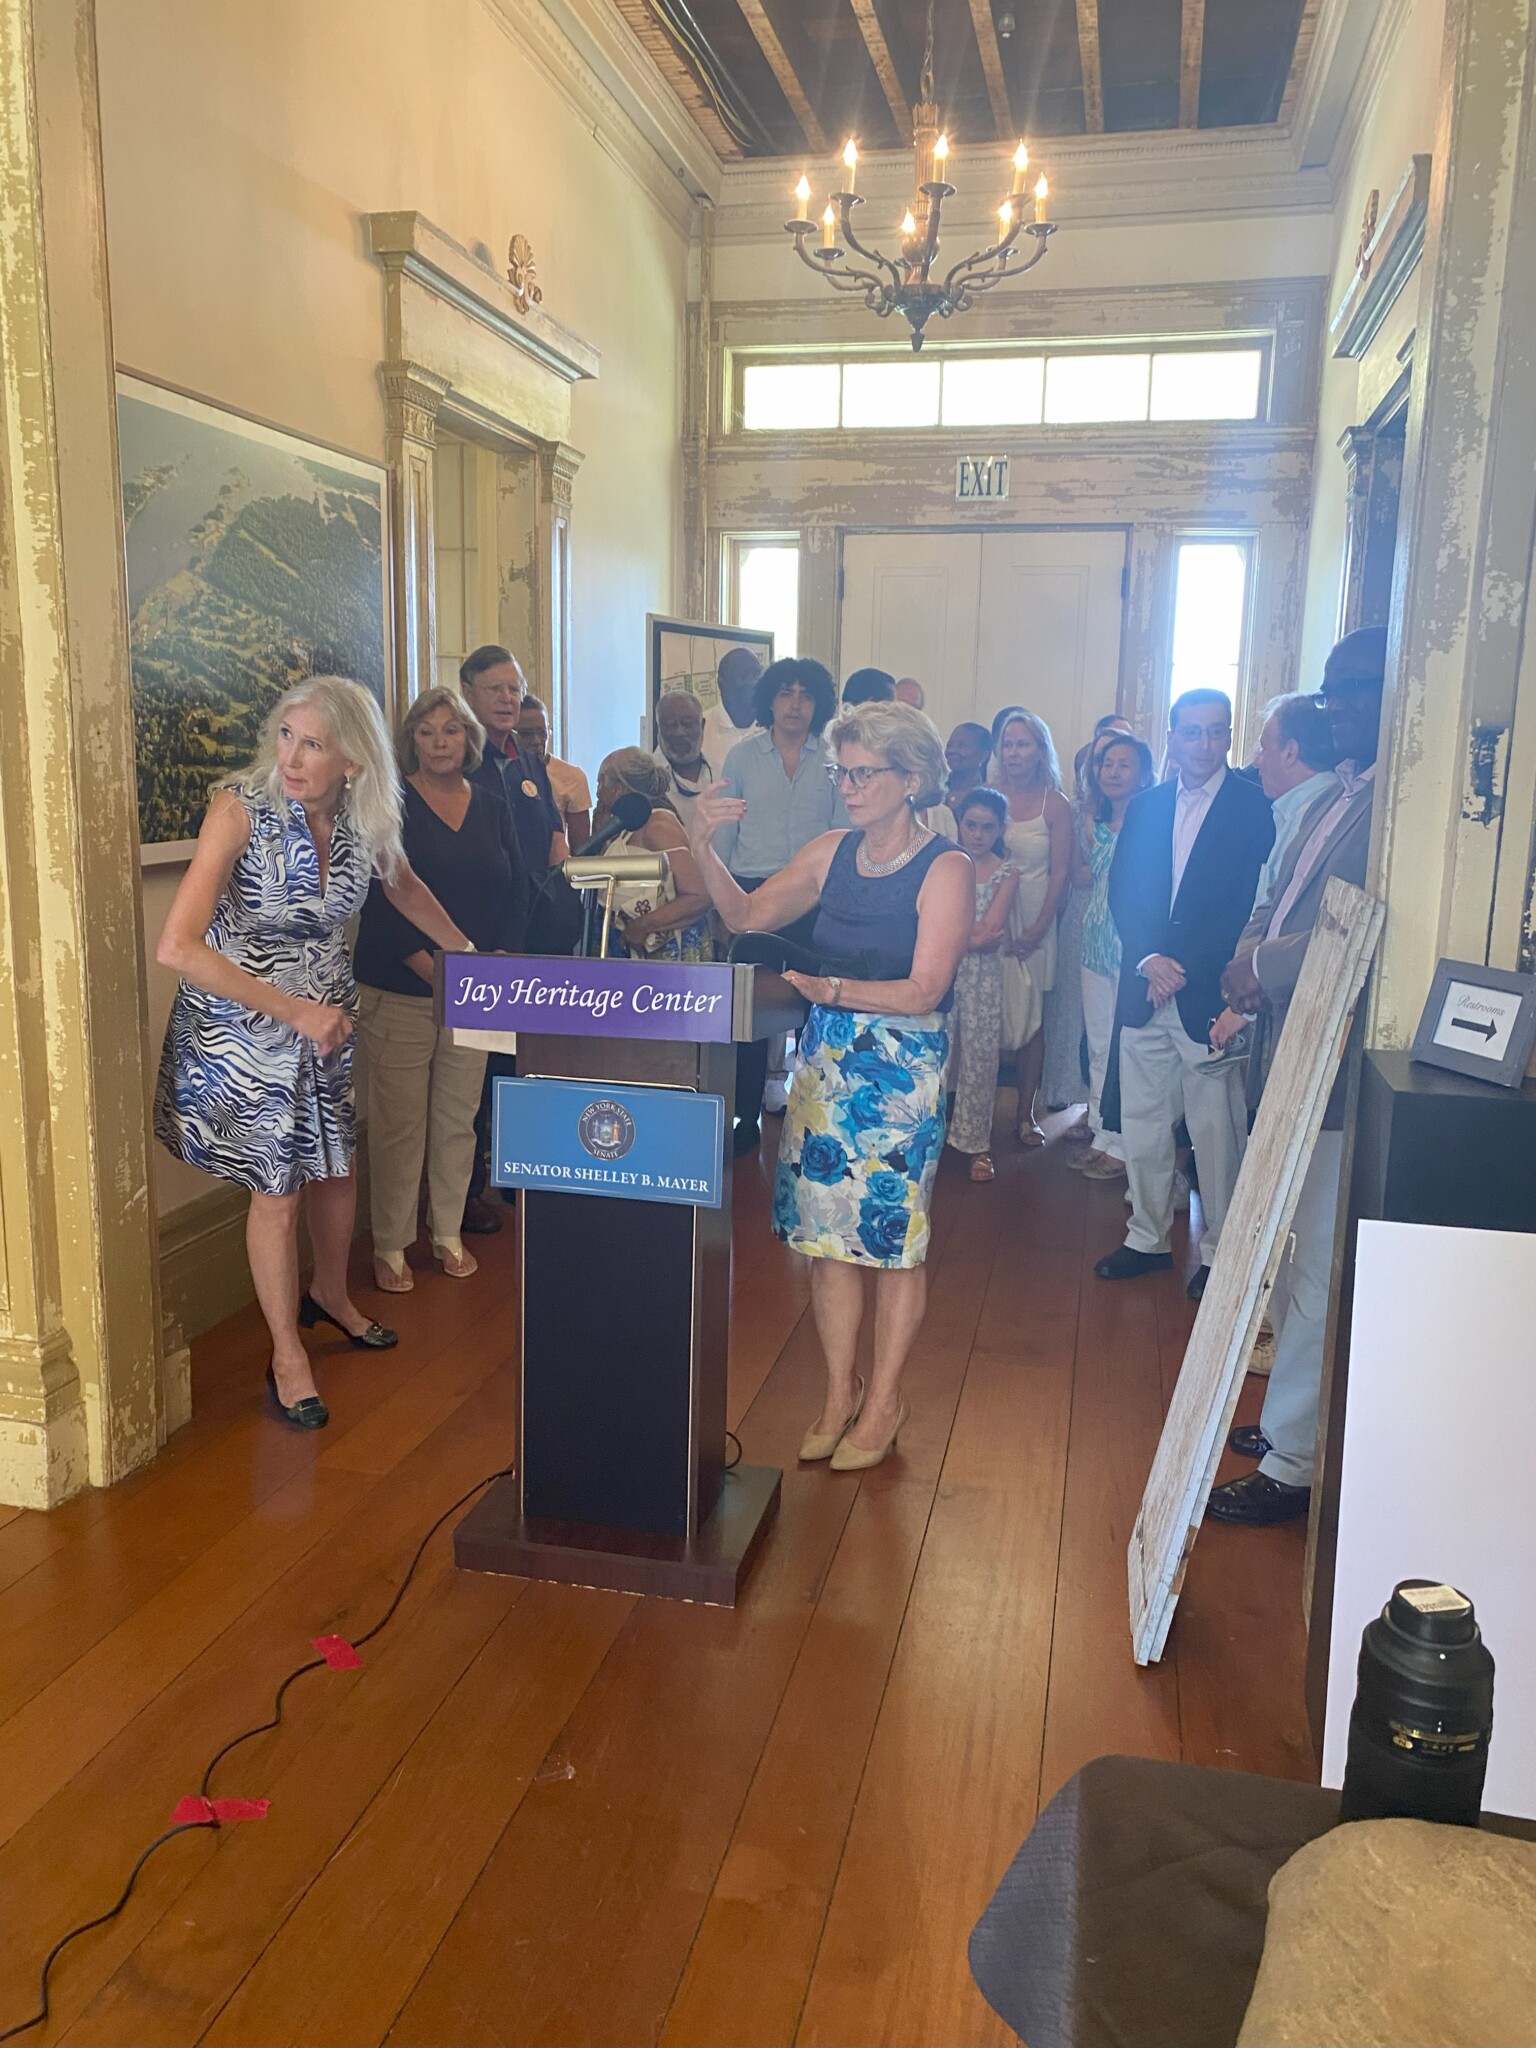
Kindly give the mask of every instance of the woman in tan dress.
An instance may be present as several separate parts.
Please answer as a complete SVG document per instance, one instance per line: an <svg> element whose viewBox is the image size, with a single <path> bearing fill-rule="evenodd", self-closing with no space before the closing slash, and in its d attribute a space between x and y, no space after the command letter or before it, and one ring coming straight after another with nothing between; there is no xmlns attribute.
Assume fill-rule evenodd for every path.
<svg viewBox="0 0 1536 2048"><path fill-rule="evenodd" d="M1016 1055L1018 1091L1018 1136L1027 1148L1041 1145L1045 1139L1035 1115L1042 1068L1044 998L1054 981L1056 917L1072 864L1072 813L1061 791L1059 764L1051 734L1044 721L1020 706L1007 706L993 724L995 784L1008 799L1009 817L1005 838L1009 861L1021 873L1005 949L1002 1049Z"/></svg>

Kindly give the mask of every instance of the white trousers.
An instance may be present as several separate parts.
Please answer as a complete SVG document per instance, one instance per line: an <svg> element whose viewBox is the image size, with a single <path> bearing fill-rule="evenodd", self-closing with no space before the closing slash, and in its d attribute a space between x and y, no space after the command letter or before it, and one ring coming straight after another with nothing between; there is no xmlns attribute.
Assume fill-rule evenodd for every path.
<svg viewBox="0 0 1536 2048"><path fill-rule="evenodd" d="M1089 1088L1088 1121L1096 1150L1109 1157L1122 1160L1125 1155L1122 1134L1103 1130L1101 1119L1101 1101L1113 1031L1113 1023L1119 980L1084 967L1081 971L1082 1005L1089 1057Z"/></svg>
<svg viewBox="0 0 1536 2048"><path fill-rule="evenodd" d="M475 1126L487 1055L454 1045L451 1034L436 1028L432 997L404 997L362 984L358 1025L368 1142L371 1231L375 1251L393 1257L415 1242L418 1232L418 1205L424 1158L428 1177L430 1234L435 1245L459 1237L475 1152Z"/></svg>
<svg viewBox="0 0 1536 2048"><path fill-rule="evenodd" d="M1246 1145L1247 1125L1243 1062L1206 1067L1210 1048L1188 1037L1173 999L1157 1008L1148 1026L1121 1031L1121 1123L1132 1212L1125 1243L1138 1252L1156 1254L1169 1251L1174 1210L1175 1128L1181 1117L1187 1124L1197 1163L1204 1228L1200 1248L1203 1264L1212 1263Z"/></svg>
<svg viewBox="0 0 1536 2048"><path fill-rule="evenodd" d="M1283 1315L1276 1321L1277 1343L1261 1417L1261 1428L1272 1447L1258 1468L1272 1479L1291 1486L1312 1485L1324 1345L1341 1180L1342 1132L1320 1132L1302 1187L1292 1227L1292 1244L1271 1298L1271 1317L1275 1320L1275 1299L1284 1283Z"/></svg>

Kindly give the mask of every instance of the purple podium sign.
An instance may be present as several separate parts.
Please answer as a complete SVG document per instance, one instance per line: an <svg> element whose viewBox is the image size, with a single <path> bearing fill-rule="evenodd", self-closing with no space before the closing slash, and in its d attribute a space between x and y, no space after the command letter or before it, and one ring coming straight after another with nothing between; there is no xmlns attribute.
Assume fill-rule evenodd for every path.
<svg viewBox="0 0 1536 2048"><path fill-rule="evenodd" d="M729 965L556 958L547 956L452 954L442 956L442 1025L447 1028L700 1042L730 1042L733 1037L733 973Z"/></svg>

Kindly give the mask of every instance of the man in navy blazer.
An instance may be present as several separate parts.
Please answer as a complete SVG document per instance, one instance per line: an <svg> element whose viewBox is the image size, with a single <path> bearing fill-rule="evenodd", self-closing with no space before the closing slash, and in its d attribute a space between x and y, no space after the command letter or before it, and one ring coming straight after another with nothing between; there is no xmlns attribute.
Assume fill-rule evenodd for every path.
<svg viewBox="0 0 1536 2048"><path fill-rule="evenodd" d="M1201 1242L1202 1269L1189 1290L1198 1297L1215 1251L1247 1139L1242 1067L1212 1058L1210 1025L1224 1007L1220 979L1252 911L1258 878L1275 836L1271 807L1261 788L1227 769L1233 726L1230 700L1218 689L1185 691L1171 708L1167 756L1177 775L1131 801L1109 870L1109 904L1123 943L1116 1016L1120 1112L1132 1209L1125 1244L1095 1266L1099 1278L1124 1279L1171 1266L1170 1238L1174 1208L1175 1128L1184 1119L1196 1158L1205 1227Z"/></svg>

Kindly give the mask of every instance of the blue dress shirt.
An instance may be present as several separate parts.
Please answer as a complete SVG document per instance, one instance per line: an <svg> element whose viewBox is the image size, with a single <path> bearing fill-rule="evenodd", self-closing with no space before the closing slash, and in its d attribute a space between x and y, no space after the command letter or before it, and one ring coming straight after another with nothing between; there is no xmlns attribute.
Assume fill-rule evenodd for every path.
<svg viewBox="0 0 1536 2048"><path fill-rule="evenodd" d="M831 778L829 757L820 739L808 736L793 778L786 773L784 761L768 731L755 732L732 748L721 770L729 795L745 799L747 808L741 821L721 827L713 843L722 863L739 879L763 879L782 870L804 844L829 829L847 828L850 822L839 791Z"/></svg>

